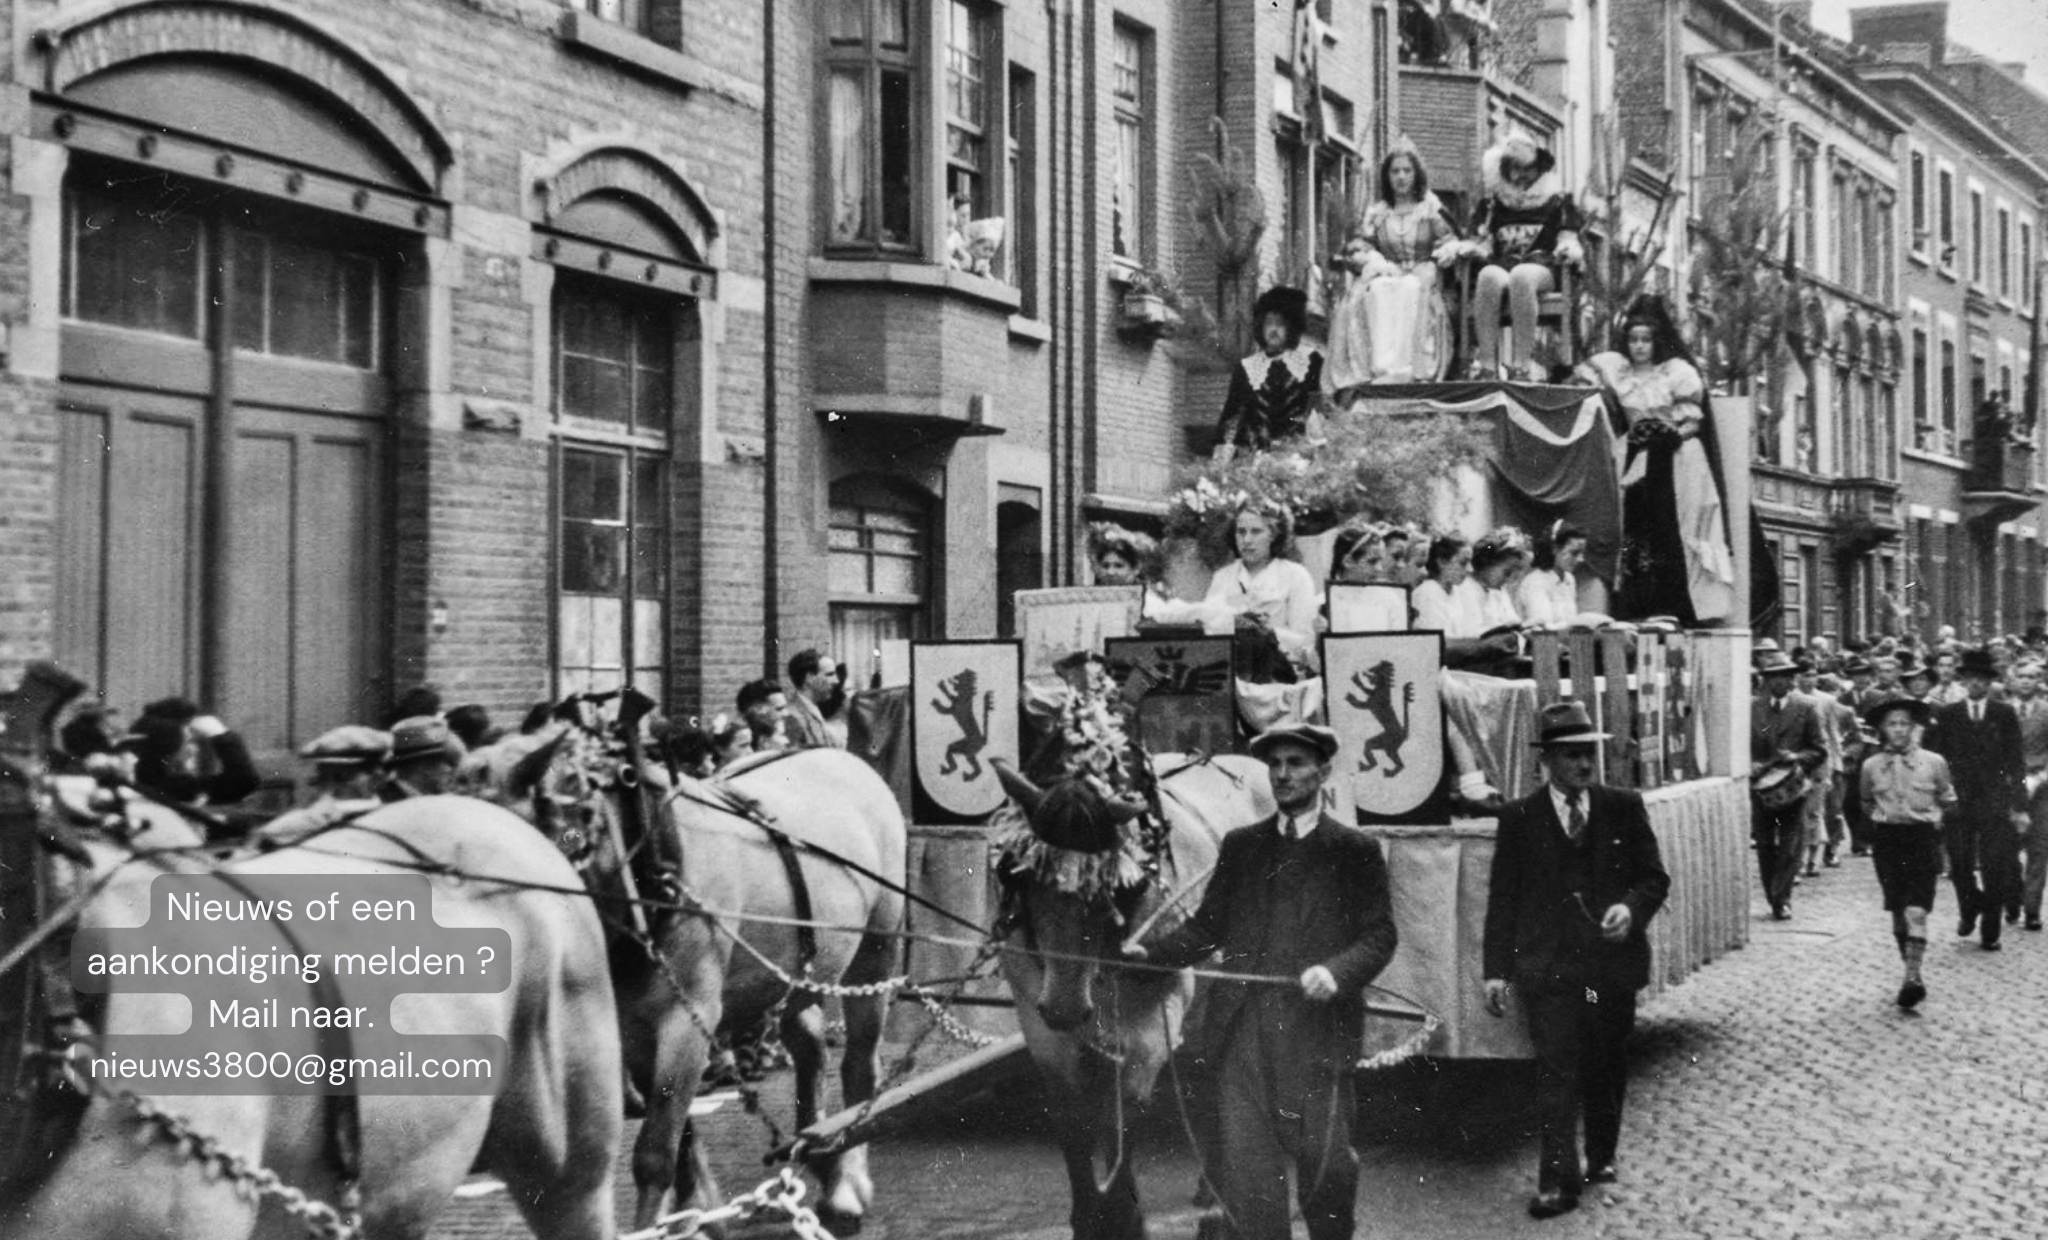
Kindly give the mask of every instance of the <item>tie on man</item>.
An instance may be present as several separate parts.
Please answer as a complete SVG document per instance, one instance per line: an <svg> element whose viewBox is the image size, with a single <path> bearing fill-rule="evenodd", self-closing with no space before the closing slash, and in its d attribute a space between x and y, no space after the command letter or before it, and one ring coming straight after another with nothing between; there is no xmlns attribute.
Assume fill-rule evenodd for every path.
<svg viewBox="0 0 2048 1240"><path fill-rule="evenodd" d="M1566 829L1568 837L1575 844L1582 842L1587 822L1585 810L1582 799L1583 794L1575 791L1568 796L1567 801L1569 813Z"/></svg>

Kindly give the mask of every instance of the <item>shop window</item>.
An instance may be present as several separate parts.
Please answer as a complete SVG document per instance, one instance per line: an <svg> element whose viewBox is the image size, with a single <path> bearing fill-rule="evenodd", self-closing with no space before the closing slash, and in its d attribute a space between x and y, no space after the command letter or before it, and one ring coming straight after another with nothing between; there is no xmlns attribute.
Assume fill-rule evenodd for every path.
<svg viewBox="0 0 2048 1240"><path fill-rule="evenodd" d="M882 642L926 636L933 530L933 506L929 497L911 487L872 475L857 475L832 484L829 495L828 539L829 543L828 586L833 652L864 678L874 670Z"/></svg>
<svg viewBox="0 0 2048 1240"><path fill-rule="evenodd" d="M142 199L120 199L75 189L66 195L63 314L75 319L194 339L205 329L206 229L197 215L156 211Z"/></svg>

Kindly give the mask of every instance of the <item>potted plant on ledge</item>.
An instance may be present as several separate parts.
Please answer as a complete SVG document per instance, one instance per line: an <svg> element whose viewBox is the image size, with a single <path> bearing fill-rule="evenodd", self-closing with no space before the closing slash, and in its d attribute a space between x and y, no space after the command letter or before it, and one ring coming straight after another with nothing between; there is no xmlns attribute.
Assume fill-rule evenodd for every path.
<svg viewBox="0 0 2048 1240"><path fill-rule="evenodd" d="M1185 297L1177 279L1171 274L1144 267L1131 268L1123 281L1119 332L1125 336L1152 339L1175 334L1183 320L1180 308Z"/></svg>

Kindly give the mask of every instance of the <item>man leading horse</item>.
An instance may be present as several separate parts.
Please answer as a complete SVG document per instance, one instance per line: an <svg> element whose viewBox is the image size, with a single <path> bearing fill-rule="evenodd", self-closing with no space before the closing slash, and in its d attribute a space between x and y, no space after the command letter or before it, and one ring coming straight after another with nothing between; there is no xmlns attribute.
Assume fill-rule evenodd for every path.
<svg viewBox="0 0 2048 1240"><path fill-rule="evenodd" d="M1215 1067L1217 1128L1209 1172L1225 1216L1225 1234L1245 1240L1283 1240L1290 1235L1287 1184L1290 1163L1311 1240L1348 1240L1353 1235L1359 1161L1350 1141L1355 1100L1349 1075L1363 1032L1363 990L1389 962L1397 945L1386 864L1377 841L1321 811L1321 795L1339 741L1327 727L1296 723L1271 729L1252 741L1252 753L1266 763L1278 814L1225 835L1217 865L1197 912L1177 928L1122 949L1127 958L1183 967L1220 950L1219 969L1262 976L1260 981L1218 981L1208 997L1202 1044Z"/></svg>

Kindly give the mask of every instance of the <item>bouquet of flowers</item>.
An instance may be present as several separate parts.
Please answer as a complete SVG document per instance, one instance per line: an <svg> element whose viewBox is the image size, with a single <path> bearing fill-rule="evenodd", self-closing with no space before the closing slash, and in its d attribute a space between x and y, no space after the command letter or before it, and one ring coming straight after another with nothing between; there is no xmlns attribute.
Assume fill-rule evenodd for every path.
<svg viewBox="0 0 2048 1240"><path fill-rule="evenodd" d="M1452 485L1459 470L1485 460L1486 426L1452 414L1349 414L1327 419L1323 438L1278 444L1269 452L1240 455L1227 462L1203 461L1186 468L1170 498L1165 528L1168 537L1194 538L1212 568L1234 559L1231 528L1237 509L1247 502L1292 514L1298 534L1316 534L1356 517L1427 524L1437 495Z"/></svg>

